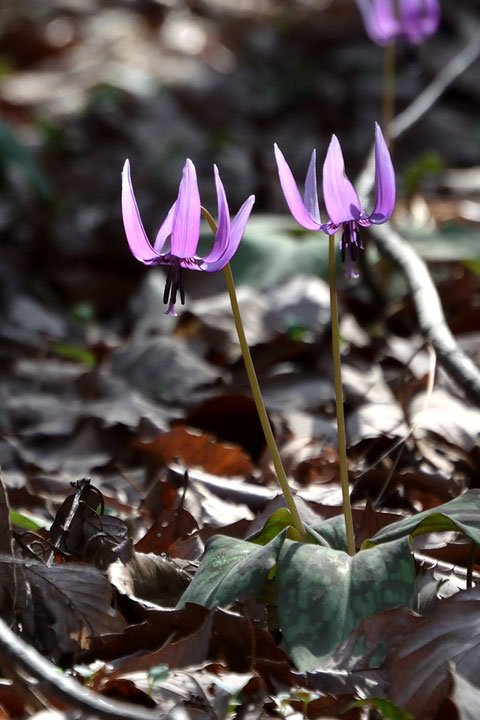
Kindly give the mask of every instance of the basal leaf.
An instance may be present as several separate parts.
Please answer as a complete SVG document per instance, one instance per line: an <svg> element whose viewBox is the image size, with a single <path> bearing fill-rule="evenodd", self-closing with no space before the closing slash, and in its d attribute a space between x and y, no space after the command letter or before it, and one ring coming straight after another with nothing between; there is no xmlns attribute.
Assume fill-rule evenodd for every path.
<svg viewBox="0 0 480 720"><path fill-rule="evenodd" d="M181 597L177 607L181 608L189 601L209 608L229 606L233 602L256 596L260 592L276 562L287 532L284 530L265 546L220 535L213 537L207 542L204 555L194 579Z"/></svg>
<svg viewBox="0 0 480 720"><path fill-rule="evenodd" d="M232 269L237 283L258 287L265 287L297 274L316 274L322 277L328 277L328 242L322 242L316 233L310 233L302 228L291 218L284 214L278 215L256 215L250 218L242 241L232 260Z"/></svg>
<svg viewBox="0 0 480 720"><path fill-rule="evenodd" d="M314 531L316 536L324 542L318 544L325 544L333 549L347 552L347 545L345 524L345 520L343 514L340 514L315 524L308 528Z"/></svg>
<svg viewBox="0 0 480 720"><path fill-rule="evenodd" d="M276 573L277 603L279 622L289 654L300 671L310 671L325 666L335 650L365 618L385 609L403 605L409 606L412 600L415 580L415 571L408 538L404 538L369 550L363 551L352 558L346 553L328 548L286 541L281 551ZM358 647L358 655L363 654Z"/></svg>
<svg viewBox="0 0 480 720"><path fill-rule="evenodd" d="M280 534L281 531L285 529L290 530L294 529L290 511L286 508L279 508L269 517L260 531L249 537L250 541L256 544L265 545ZM300 537L290 538L293 539L300 540Z"/></svg>
<svg viewBox="0 0 480 720"><path fill-rule="evenodd" d="M291 540L301 540L300 536L294 525L290 511L286 508L279 508L269 517L260 531L249 537L250 541L257 544L265 545L280 534L282 530L286 529L287 533L287 537ZM306 528L308 534L310 535L309 540L315 544L319 544L324 546L328 546L328 542L312 527L307 525Z"/></svg>
<svg viewBox="0 0 480 720"><path fill-rule="evenodd" d="M460 531L476 543L480 543L480 490L475 488L469 490L462 495L444 504L387 526L379 531L372 539L363 544L366 548L410 535L418 535L432 532L453 531Z"/></svg>

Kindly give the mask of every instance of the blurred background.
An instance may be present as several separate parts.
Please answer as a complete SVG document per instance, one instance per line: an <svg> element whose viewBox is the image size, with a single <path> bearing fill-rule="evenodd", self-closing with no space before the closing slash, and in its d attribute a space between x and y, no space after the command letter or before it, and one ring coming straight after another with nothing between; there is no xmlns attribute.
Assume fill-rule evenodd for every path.
<svg viewBox="0 0 480 720"><path fill-rule="evenodd" d="M291 224L279 185L272 150L274 141L279 144L301 183L313 148L317 147L319 170L332 132L340 137L350 178L360 170L373 139L374 121L381 118L381 79L383 50L368 40L354 0L111 0L3 0L0 9L0 224L3 285L17 284L58 306L87 303L98 317L108 318L119 313L146 269L132 260L126 247L120 213L120 172L126 157L130 158L135 191L147 232L154 234L175 197L185 158L190 157L197 167L203 204L216 212L212 165L219 165L233 213L250 193L256 194L255 215L280 213L286 222L258 220L250 225L251 243L301 229ZM398 219L409 204L407 232L432 230L438 224L480 220L480 173L479 66L478 62L453 85L429 113L404 136L394 152L399 192ZM417 48L397 48L397 110L403 109L480 27L480 3L475 0L443 1L440 31ZM277 280L287 272L282 257L267 252L255 261L245 247L245 261L237 267L238 279L255 284ZM289 258L290 272L322 269L321 259L308 257ZM427 239L427 255L449 253L449 249ZM203 292L218 286L218 277L201 282ZM468 244L461 227L448 229ZM478 255L476 228L471 254Z"/></svg>
<svg viewBox="0 0 480 720"><path fill-rule="evenodd" d="M328 343L329 306L325 236L303 231L290 217L278 181L272 146L277 141L299 181L303 181L312 149L316 147L319 171L332 133L339 136L351 180L361 170L373 141L374 122L380 119L383 51L366 36L355 0L2 0L0 7L0 320L2 387L0 463L11 487L29 477L35 495L44 476L67 479L118 472L119 463L143 471L128 450L139 435L168 430L175 419L237 444L257 462L263 449L225 296L223 274L185 273L187 303L178 318L165 317L163 301L164 271L137 263L128 251L120 211L120 175L125 159L130 158L134 188L147 233L153 237L176 196L186 156L196 164L203 204L216 214L212 165L218 164L233 214L250 193L257 195L254 212L232 266L241 293L242 311L270 411L277 413L277 431L284 439L315 438L326 445L309 447L310 467L301 453L290 456L289 469L319 477L335 456L327 456L335 437ZM456 80L430 111L396 143L394 154L398 188L396 226L429 263L451 328L472 358L480 363L480 65L478 61ZM403 279L369 245L360 279L352 284L339 272L345 366L344 373L349 441L365 461L381 455L393 438L406 436L405 408L416 400L409 419L419 410L429 358L418 335L414 308ZM471 483L479 461L477 424L444 378L451 395L440 395L423 427L456 447L446 462L444 445L420 472L415 448L402 459L420 485L410 482L411 502L423 498L419 510L458 494L458 482ZM416 48L397 47L396 104L402 111L480 29L479 0L441 0L442 18L438 32ZM249 461L231 471L249 476L254 470ZM222 475L223 466L205 462L204 468ZM223 404L218 398L227 392L241 393ZM146 402L147 397L160 401L168 412ZM162 463L182 454L174 450Z"/></svg>

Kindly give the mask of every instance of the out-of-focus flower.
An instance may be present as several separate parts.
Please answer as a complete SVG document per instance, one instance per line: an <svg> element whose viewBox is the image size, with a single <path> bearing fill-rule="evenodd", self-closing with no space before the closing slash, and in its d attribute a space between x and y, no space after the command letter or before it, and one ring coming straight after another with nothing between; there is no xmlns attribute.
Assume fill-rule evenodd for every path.
<svg viewBox="0 0 480 720"><path fill-rule="evenodd" d="M440 6L438 0L356 0L364 22L366 32L374 42L382 46L388 45L397 40L402 40L412 44L418 44L436 32L440 21Z"/></svg>
<svg viewBox="0 0 480 720"><path fill-rule="evenodd" d="M281 185L289 208L294 218L304 227L311 230L321 230L328 234L334 234L342 227L340 246L343 261L348 256L348 273L350 277L357 277L353 269L353 262L357 259L358 251L363 248L358 228L386 222L393 214L396 195L394 171L392 161L379 125L375 125L375 167L376 199L373 212L369 215L362 209L358 195L346 175L342 150L337 137L333 135L328 149L323 168L323 193L325 206L330 219L328 223L322 224L319 209L316 174L316 156L313 150L306 178L304 195L302 199L291 171L280 149L275 144L275 153Z"/></svg>
<svg viewBox="0 0 480 720"><path fill-rule="evenodd" d="M201 207L195 167L191 160L187 159L184 168L177 199L169 211L157 234L154 244L150 243L145 232L140 216L131 181L129 160L125 162L122 174L122 212L125 231L130 249L135 258L146 265L164 265L168 266L164 297L164 302L168 306L165 314L176 315L175 304L179 293L182 305L186 301L182 281L182 268L212 272L220 270L230 261L237 249L242 237L255 200L254 196L250 196L244 203L235 217L231 222L225 191L216 166L214 170L218 207L218 225L212 249L204 258L196 256L200 233ZM169 249L161 252L170 237Z"/></svg>

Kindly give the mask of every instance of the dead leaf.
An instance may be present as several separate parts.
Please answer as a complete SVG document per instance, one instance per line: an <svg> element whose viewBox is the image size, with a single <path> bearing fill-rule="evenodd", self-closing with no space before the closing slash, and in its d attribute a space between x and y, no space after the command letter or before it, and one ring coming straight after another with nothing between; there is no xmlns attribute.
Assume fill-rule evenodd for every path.
<svg viewBox="0 0 480 720"><path fill-rule="evenodd" d="M441 602L431 616L415 624L415 628L402 637L393 639L387 659L387 667L390 677L389 698L396 704L405 709L416 717L427 718L433 716L448 692L450 687L449 670L449 663L455 663L456 671L466 680L473 683L478 680L478 669L480 665L480 636L478 624L480 609L480 586L473 589L461 592Z"/></svg>
<svg viewBox="0 0 480 720"><path fill-rule="evenodd" d="M78 650L88 648L92 638L114 632L121 632L127 625L119 613L112 607L113 591L105 576L94 567L72 563L49 567L29 561L24 564L26 577L32 588L34 595L36 610L36 630L46 651L53 658L57 660Z"/></svg>
<svg viewBox="0 0 480 720"><path fill-rule="evenodd" d="M135 548L136 552L146 553L153 552L159 555L162 553L169 553L171 545L179 539L186 540L194 531L198 530L198 524L192 515L182 507L172 510L167 510L158 517L145 535L136 543Z"/></svg>
<svg viewBox="0 0 480 720"><path fill-rule="evenodd" d="M213 474L223 476L232 476L239 475L248 476L252 474L254 468L250 459L236 446L230 446L216 441L210 436L179 424L169 432L159 435L151 442L145 441L137 444L137 448L147 459L151 467L162 468L176 462L180 461L187 467L199 467Z"/></svg>
<svg viewBox="0 0 480 720"><path fill-rule="evenodd" d="M109 579L118 590L132 598L150 601L160 606L169 607L174 607L190 582L190 576L173 561L166 557L158 555L135 552L127 564L123 564L119 561L110 566L108 572Z"/></svg>

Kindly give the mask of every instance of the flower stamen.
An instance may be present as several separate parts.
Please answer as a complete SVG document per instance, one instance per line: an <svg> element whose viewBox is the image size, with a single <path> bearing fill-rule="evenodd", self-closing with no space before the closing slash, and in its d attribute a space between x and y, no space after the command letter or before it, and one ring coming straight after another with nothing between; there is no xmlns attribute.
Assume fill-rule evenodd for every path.
<svg viewBox="0 0 480 720"><path fill-rule="evenodd" d="M172 256L168 260L168 267L164 292L163 299L164 304L168 304L165 314L168 315L176 316L175 306L178 292L180 295L181 304L185 305L185 293L183 283L182 270L179 258Z"/></svg>

